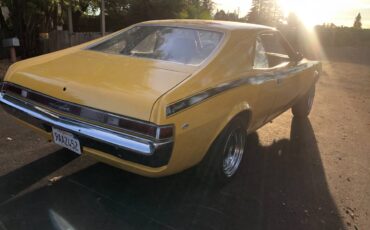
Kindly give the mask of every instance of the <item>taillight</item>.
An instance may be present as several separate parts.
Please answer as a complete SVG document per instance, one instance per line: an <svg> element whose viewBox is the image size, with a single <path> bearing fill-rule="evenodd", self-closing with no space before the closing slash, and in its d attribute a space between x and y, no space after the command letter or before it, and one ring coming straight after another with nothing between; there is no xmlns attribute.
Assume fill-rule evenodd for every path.
<svg viewBox="0 0 370 230"><path fill-rule="evenodd" d="M4 92L4 93L9 91L9 92L20 95L22 91L21 89L10 84L3 82L2 84L1 91Z"/></svg>
<svg viewBox="0 0 370 230"><path fill-rule="evenodd" d="M122 118L118 116L110 114L108 114L104 120L107 125L113 126L128 130L145 135L145 136L149 136L156 139L168 139L172 137L174 133L172 125L160 126L155 125L150 123L134 120L132 119Z"/></svg>
<svg viewBox="0 0 370 230"><path fill-rule="evenodd" d="M167 139L173 137L174 133L174 129L173 126L165 126L163 127L158 127L157 130L158 134L157 132L157 139Z"/></svg>
<svg viewBox="0 0 370 230"><path fill-rule="evenodd" d="M139 133L155 138L156 138L156 132L157 126L150 124L138 121L129 120L125 119L120 119L119 123L119 127L133 131Z"/></svg>

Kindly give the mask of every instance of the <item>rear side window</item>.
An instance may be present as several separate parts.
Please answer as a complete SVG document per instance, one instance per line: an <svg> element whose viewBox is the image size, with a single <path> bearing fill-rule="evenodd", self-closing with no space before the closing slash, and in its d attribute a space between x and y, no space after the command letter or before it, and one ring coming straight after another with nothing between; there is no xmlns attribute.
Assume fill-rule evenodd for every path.
<svg viewBox="0 0 370 230"><path fill-rule="evenodd" d="M259 37L256 40L255 48L255 52L254 63L253 67L258 69L263 68L269 68L269 65L265 49Z"/></svg>
<svg viewBox="0 0 370 230"><path fill-rule="evenodd" d="M260 37L263 44L265 48L268 53L284 55L289 58L287 50L284 48L281 42L281 37L277 35L279 34L273 33L269 33L265 34L261 34Z"/></svg>
<svg viewBox="0 0 370 230"><path fill-rule="evenodd" d="M170 61L186 64L198 65L208 57L218 46L221 41L223 34L219 32L204 30L193 29L162 26L136 26L90 48L92 50L108 53L161 60Z"/></svg>
<svg viewBox="0 0 370 230"><path fill-rule="evenodd" d="M264 33L259 35L256 40L256 42L254 68L272 68L281 65L285 63L287 64L291 60L289 56L289 52L285 46L285 42L282 38L279 33L270 32L272 33Z"/></svg>

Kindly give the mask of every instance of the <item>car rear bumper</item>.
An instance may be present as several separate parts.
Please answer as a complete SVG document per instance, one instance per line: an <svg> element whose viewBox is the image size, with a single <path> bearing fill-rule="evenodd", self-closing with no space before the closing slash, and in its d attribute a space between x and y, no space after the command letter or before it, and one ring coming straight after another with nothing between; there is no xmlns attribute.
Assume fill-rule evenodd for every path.
<svg viewBox="0 0 370 230"><path fill-rule="evenodd" d="M83 148L95 150L105 154L98 154L100 159L107 163L111 163L116 166L120 167L117 162L124 161L131 162L153 168L159 168L167 165L172 154L173 144L173 140L161 141L157 141L135 136L89 123L75 119L69 116L66 116L11 95L0 93L0 103L3 107L5 111L19 119L50 134L52 126L72 133L79 139ZM109 162L113 160L117 158L116 162ZM104 160L104 155L106 155Z"/></svg>

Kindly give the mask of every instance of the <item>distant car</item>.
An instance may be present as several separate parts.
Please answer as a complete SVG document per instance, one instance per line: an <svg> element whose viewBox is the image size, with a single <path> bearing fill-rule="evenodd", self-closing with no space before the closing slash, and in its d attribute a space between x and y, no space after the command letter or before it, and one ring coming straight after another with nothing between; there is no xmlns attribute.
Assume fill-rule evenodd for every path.
<svg viewBox="0 0 370 230"><path fill-rule="evenodd" d="M2 84L0 100L7 111L54 142L79 154L88 154L103 162L137 174L152 177L159 177L180 172L202 162L198 171L205 177L215 178L220 182L228 182L238 171L243 155L248 154L246 143L247 134L253 132L291 107L295 117L305 117L310 113L315 91L315 85L321 70L321 63L314 61L308 61L295 51L276 29L252 24L216 21L190 20L164 20L140 23L95 41L64 50L18 62L10 67Z"/></svg>

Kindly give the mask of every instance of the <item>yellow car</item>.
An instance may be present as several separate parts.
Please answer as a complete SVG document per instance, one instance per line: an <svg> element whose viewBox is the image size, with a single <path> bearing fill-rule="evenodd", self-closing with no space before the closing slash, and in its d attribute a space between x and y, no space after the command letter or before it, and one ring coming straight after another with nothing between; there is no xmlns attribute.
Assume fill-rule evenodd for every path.
<svg viewBox="0 0 370 230"><path fill-rule="evenodd" d="M1 86L0 101L4 108L21 122L38 131L50 140L79 154L88 154L101 161L128 171L150 177L160 177L180 172L200 163L203 175L224 182L230 180L237 172L244 154L248 154L246 146L247 134L254 131L291 107L294 115L301 117L309 115L313 100L315 85L321 70L321 63L304 59L296 52L276 29L258 25L230 22L195 20L162 20L140 23L97 40L64 50L18 62L10 67Z"/></svg>

